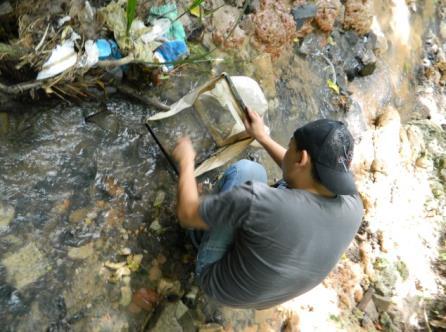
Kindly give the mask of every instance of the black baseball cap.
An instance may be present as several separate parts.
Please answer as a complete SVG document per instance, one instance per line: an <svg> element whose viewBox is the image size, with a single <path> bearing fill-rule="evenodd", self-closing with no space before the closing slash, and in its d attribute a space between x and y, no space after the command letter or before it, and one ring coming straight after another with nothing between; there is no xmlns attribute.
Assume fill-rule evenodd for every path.
<svg viewBox="0 0 446 332"><path fill-rule="evenodd" d="M353 157L354 141L351 134L343 122L326 119L322 119L309 123L304 126L297 129L293 135L299 150L305 150L309 153L310 157L322 184L330 191L339 195L349 195L357 192L353 176L350 170L350 165Z"/></svg>

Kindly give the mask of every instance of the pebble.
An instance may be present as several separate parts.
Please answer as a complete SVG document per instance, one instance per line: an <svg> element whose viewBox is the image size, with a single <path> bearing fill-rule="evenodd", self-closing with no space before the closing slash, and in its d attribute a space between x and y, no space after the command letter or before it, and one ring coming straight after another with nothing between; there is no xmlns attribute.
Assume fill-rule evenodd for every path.
<svg viewBox="0 0 446 332"><path fill-rule="evenodd" d="M142 309L146 311L150 311L154 309L156 307L157 303L159 300L159 295L153 289L141 288L137 290L133 296L132 303L133 304Z"/></svg>
<svg viewBox="0 0 446 332"><path fill-rule="evenodd" d="M156 195L155 200L153 206L156 207L160 207L164 201L165 200L166 194L164 191L159 191Z"/></svg>
<svg viewBox="0 0 446 332"><path fill-rule="evenodd" d="M184 292L181 287L181 284L179 280L170 280L166 278L162 278L159 282L158 287L158 292L163 295L168 296L175 295L179 297L181 297L182 296Z"/></svg>
<svg viewBox="0 0 446 332"><path fill-rule="evenodd" d="M446 168L445 168L441 170L440 173L441 179L446 182Z"/></svg>
<svg viewBox="0 0 446 332"><path fill-rule="evenodd" d="M425 169L430 169L432 166L432 161L425 157L421 157L417 159L415 163L417 167Z"/></svg>
<svg viewBox="0 0 446 332"><path fill-rule="evenodd" d="M89 209L87 208L81 208L74 211L70 214L69 219L70 223L79 223L79 222L84 220L89 212Z"/></svg>
<svg viewBox="0 0 446 332"><path fill-rule="evenodd" d="M156 233L160 231L162 228L158 220L154 220L150 225L149 229L154 232Z"/></svg>
<svg viewBox="0 0 446 332"><path fill-rule="evenodd" d="M88 244L81 247L77 247L71 248L68 252L68 257L72 259L85 259L89 257L94 254L93 244L91 243Z"/></svg>
<svg viewBox="0 0 446 332"><path fill-rule="evenodd" d="M14 219L15 211L14 207L10 206L0 202L0 232L2 228L6 228L11 222Z"/></svg>
<svg viewBox="0 0 446 332"><path fill-rule="evenodd" d="M439 31L440 31L440 35L443 40L446 40L446 22L444 21L443 20L440 24Z"/></svg>
<svg viewBox="0 0 446 332"><path fill-rule="evenodd" d="M210 324L206 324L199 327L198 331L201 332L224 332L224 328L220 325L215 323L208 323Z"/></svg>
<svg viewBox="0 0 446 332"><path fill-rule="evenodd" d="M130 304L132 300L132 292L130 286L125 286L121 287L121 298L119 304L123 306L126 306Z"/></svg>

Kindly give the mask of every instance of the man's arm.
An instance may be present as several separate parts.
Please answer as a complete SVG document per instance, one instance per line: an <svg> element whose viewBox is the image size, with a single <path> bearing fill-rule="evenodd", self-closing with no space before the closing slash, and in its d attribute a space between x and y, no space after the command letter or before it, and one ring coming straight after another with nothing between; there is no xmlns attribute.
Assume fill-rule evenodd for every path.
<svg viewBox="0 0 446 332"><path fill-rule="evenodd" d="M177 216L180 222L181 226L188 228L201 229L208 229L207 225L198 213L200 203L196 180L194 174L194 166L195 152L189 138L183 137L178 142L173 152L173 156L179 165L179 175L177 199Z"/></svg>
<svg viewBox="0 0 446 332"><path fill-rule="evenodd" d="M257 113L248 109L249 119L247 117L243 119L244 124L247 132L250 136L256 139L264 148L276 163L282 168L282 161L286 152L286 149L276 142L266 133L264 125L263 120Z"/></svg>

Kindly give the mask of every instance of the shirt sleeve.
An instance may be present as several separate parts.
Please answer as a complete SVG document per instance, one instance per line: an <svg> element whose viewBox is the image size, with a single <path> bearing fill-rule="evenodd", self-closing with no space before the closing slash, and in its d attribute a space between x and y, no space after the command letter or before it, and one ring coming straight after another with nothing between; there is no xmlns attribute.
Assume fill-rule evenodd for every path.
<svg viewBox="0 0 446 332"><path fill-rule="evenodd" d="M202 200L199 207L199 213L202 218L209 227L213 227L222 224L227 224L237 228L243 225L244 221L248 219L253 197L253 188L252 183L248 182L223 193L205 196Z"/></svg>

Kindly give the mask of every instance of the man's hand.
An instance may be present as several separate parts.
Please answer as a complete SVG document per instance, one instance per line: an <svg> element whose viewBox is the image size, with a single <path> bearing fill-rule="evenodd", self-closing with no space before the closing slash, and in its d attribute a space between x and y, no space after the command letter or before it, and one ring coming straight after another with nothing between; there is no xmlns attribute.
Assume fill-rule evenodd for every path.
<svg viewBox="0 0 446 332"><path fill-rule="evenodd" d="M177 144L172 154L174 159L177 161L181 168L182 167L183 167L190 164L194 164L196 153L192 145L190 138L186 136L181 138L177 141Z"/></svg>
<svg viewBox="0 0 446 332"><path fill-rule="evenodd" d="M263 141L268 137L268 135L265 130L263 119L259 116L257 112L251 111L249 108L247 112L248 116L243 119L244 125L245 125L246 131L249 135L261 143Z"/></svg>

